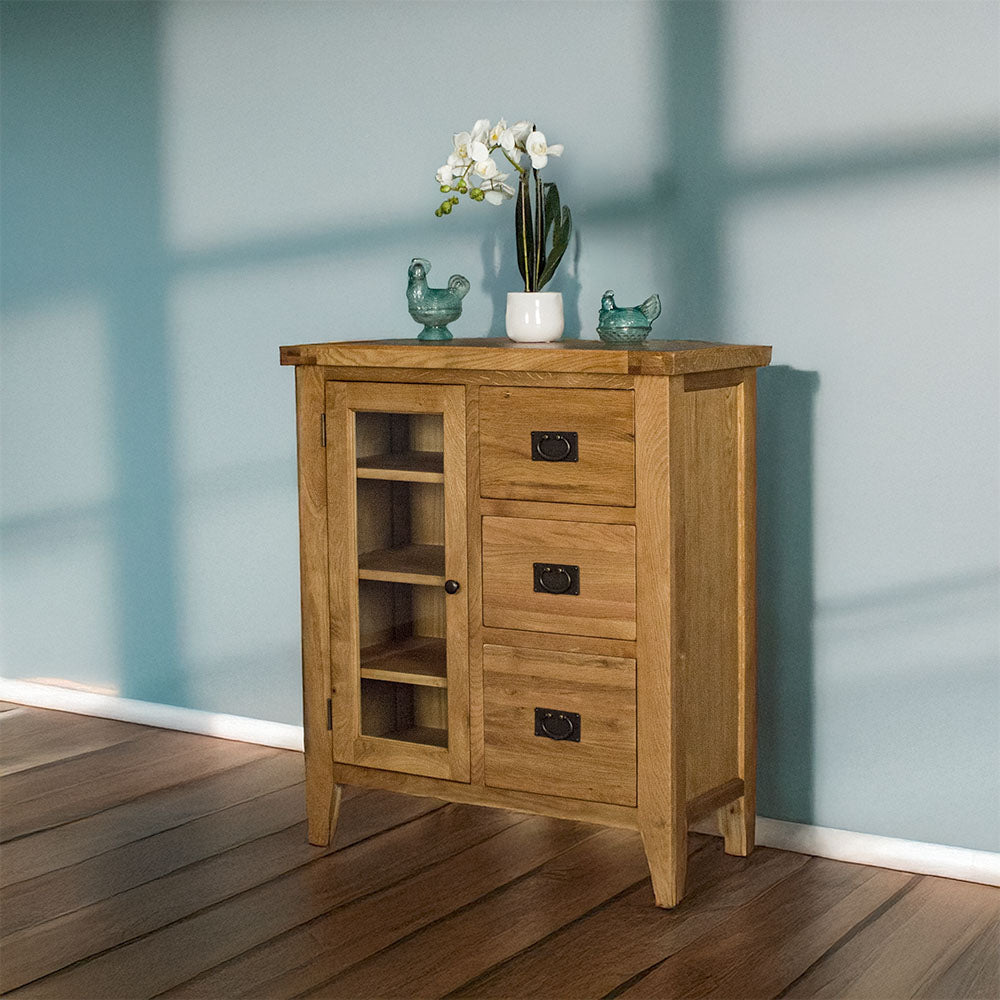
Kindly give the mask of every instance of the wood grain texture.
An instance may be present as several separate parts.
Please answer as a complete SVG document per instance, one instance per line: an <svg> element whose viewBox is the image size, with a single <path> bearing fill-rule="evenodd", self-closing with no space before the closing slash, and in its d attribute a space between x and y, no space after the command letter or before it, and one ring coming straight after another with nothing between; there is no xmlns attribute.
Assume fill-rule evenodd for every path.
<svg viewBox="0 0 1000 1000"><path fill-rule="evenodd" d="M355 1000L362 995L408 1000L414 996L414 982L420 982L420 996L444 996L492 966L507 959L644 878L644 860L638 838L628 831L605 830L596 832L491 893L457 912L417 931L395 944L312 987L304 996ZM532 990L522 995L543 996ZM555 895L560 905L552 906Z"/></svg>
<svg viewBox="0 0 1000 1000"><path fill-rule="evenodd" d="M638 704L637 720L638 766L638 817L658 906L675 907L684 893L687 851L686 791L679 669L684 624L681 607L683 561L683 520L680 513L685 489L681 399L676 382L641 377L636 384L636 531L642 542L636 553L637 600L636 645Z"/></svg>
<svg viewBox="0 0 1000 1000"><path fill-rule="evenodd" d="M635 732L635 660L490 645L483 648L485 744L485 778L487 786L635 806L636 745ZM534 711L536 706L580 714L579 742L567 740L556 741L536 735Z"/></svg>
<svg viewBox="0 0 1000 1000"><path fill-rule="evenodd" d="M287 850L275 852L278 862L290 865L282 875L257 877L254 889L225 896L209 907L191 909L185 917L34 981L11 995L54 998L132 998L164 992L237 955L345 903L391 886L517 822L518 818L496 811L479 811L453 805L428 812L406 822L380 826L376 817L368 816L369 834L331 853L305 846L302 829L295 840L300 860L292 865ZM267 845L257 845L245 862L236 866L237 876L252 882L257 861ZM409 849L426 837L422 851Z"/></svg>
<svg viewBox="0 0 1000 1000"><path fill-rule="evenodd" d="M142 737L127 743L121 743L81 756L35 769L18 772L3 779L3 808L0 814L0 829L4 842L70 823L104 809L114 808L136 796L144 789L165 788L269 755L274 751L264 747L218 740L205 746L196 735L162 730L146 729Z"/></svg>
<svg viewBox="0 0 1000 1000"><path fill-rule="evenodd" d="M10 710L0 712L0 777L82 755L140 737L144 732L143 728L133 724L45 710L11 706Z"/></svg>
<svg viewBox="0 0 1000 1000"><path fill-rule="evenodd" d="M598 390L482 387L480 391L480 480L482 497L502 499L624 506L634 505L634 436L632 392L615 390ZM540 461L532 459L532 431L570 432L577 433L578 459L574 461Z"/></svg>
<svg viewBox="0 0 1000 1000"><path fill-rule="evenodd" d="M418 369L461 369L522 372L587 372L617 374L666 375L709 370L766 365L771 360L771 347L720 344L700 341L665 341L652 339L627 348L594 340L565 340L544 344L516 344L505 338L457 338L445 344L428 344L406 339L341 342L281 347L280 355L281 364L298 365L388 367Z"/></svg>
<svg viewBox="0 0 1000 1000"><path fill-rule="evenodd" d="M785 995L791 998L867 998L873 1000L892 995L937 998L997 997L1000 993L996 962L1000 949L997 927L1000 920L1000 889L940 879L911 878L909 891L895 905L862 926L842 935L837 946L826 951L789 987ZM992 960L974 960L979 949L992 950ZM958 967L971 948L973 962L963 970ZM908 877L901 873L893 873L901 880Z"/></svg>
<svg viewBox="0 0 1000 1000"><path fill-rule="evenodd" d="M492 385L565 388L570 387L591 388L628 389L633 387L634 379L632 375L584 372L505 371L484 369L424 368L345 366L321 366L327 380L373 382L394 382L428 384L464 384L468 386Z"/></svg>
<svg viewBox="0 0 1000 1000"><path fill-rule="evenodd" d="M803 856L765 850L740 863L724 856L721 844L695 835L692 839L689 893L683 906L669 912L655 907L650 881L644 877L625 892L612 896L601 906L484 973L453 993L453 997L499 1000L516 997L582 998L612 996L626 983L685 946L702 938L713 939L715 928L752 899L803 867L808 859Z"/></svg>
<svg viewBox="0 0 1000 1000"><path fill-rule="evenodd" d="M481 498L479 504L480 514L505 517L567 520L583 522L615 524L635 524L635 512L633 507L618 507L568 503L535 502L520 500L506 500L487 498Z"/></svg>
<svg viewBox="0 0 1000 1000"><path fill-rule="evenodd" d="M468 555L467 593L469 657L470 781L473 786L482 786L484 782L483 681L482 664L483 628L481 503L479 481L480 460L479 437L479 385L470 385L466 387L467 473L467 533Z"/></svg>
<svg viewBox="0 0 1000 1000"><path fill-rule="evenodd" d="M170 995L175 996L215 998L234 995L234 988L251 981L259 982L257 996L282 997L300 995L313 988L327 989L329 981L346 972L350 982L368 959L377 963L388 947L431 934L452 916L523 883L594 837L594 828L536 817L509 822L504 829L384 891L349 902L291 933ZM357 988L356 996L383 996L388 983L378 986L371 980ZM405 964L396 969L398 975L407 976ZM421 996L431 995L430 988L418 990ZM414 968L411 983L418 981Z"/></svg>
<svg viewBox="0 0 1000 1000"><path fill-rule="evenodd" d="M656 908L638 833L373 791L347 788L332 850L306 844L301 754L274 750L266 757L168 787L130 785L129 770L104 770L104 791L90 815L4 846L21 850L20 870L41 872L8 886L0 912L1 986L13 998L251 997L272 1000L295 996L406 997L699 997L978 1000L1000 996L1000 889L759 849L747 858L728 856L719 839L692 834L684 904L671 910ZM593 819L636 816L636 809L562 799L581 810L607 810ZM399 781L475 793L471 785L397 774ZM504 792L532 809L547 797ZM26 771L0 779L0 798L7 781L24 781ZM131 798L105 811L100 801L118 801L127 790ZM205 751L223 741L196 736Z"/></svg>
<svg viewBox="0 0 1000 1000"><path fill-rule="evenodd" d="M482 521L483 624L488 627L623 639L636 638L636 528L632 526L514 518L484 517ZM535 592L533 564L545 562L579 567L579 595Z"/></svg>
<svg viewBox="0 0 1000 1000"><path fill-rule="evenodd" d="M737 691L738 715L737 752L740 777L745 785L743 794L719 812L718 821L728 853L745 856L753 849L755 836L757 721L756 483L756 369L746 369L737 391L737 419L738 423L737 532L738 587L737 596Z"/></svg>
<svg viewBox="0 0 1000 1000"><path fill-rule="evenodd" d="M630 640L620 640L597 637L551 633L532 632L515 629L485 628L481 630L482 642L496 645L523 646L538 649L548 649L571 653L595 654L614 657L635 658L635 642Z"/></svg>
<svg viewBox="0 0 1000 1000"><path fill-rule="evenodd" d="M683 463L684 490L680 499L680 572L677 579L679 613L683 622L681 655L677 663L681 673L681 723L685 745L685 794L690 799L741 776L739 753L739 598L741 590L738 529L739 495L737 388L724 387L675 393L672 414L677 414L676 433L683 441L675 461Z"/></svg>
<svg viewBox="0 0 1000 1000"><path fill-rule="evenodd" d="M635 830L638 822L636 808L600 802L566 798L548 794L538 794L437 779L418 775L388 772L336 763L335 770L338 780L347 784L373 788L386 788L419 796L431 796L458 803L488 806L520 812L527 812L551 817Z"/></svg>
<svg viewBox="0 0 1000 1000"><path fill-rule="evenodd" d="M716 929L715 935L698 939L665 960L617 995L630 998L696 997L775 997L806 968L881 906L889 903L911 880L909 874L812 859L802 869L740 908ZM748 950L744 936L748 927L753 929L754 947Z"/></svg>
<svg viewBox="0 0 1000 1000"><path fill-rule="evenodd" d="M296 368L296 400L302 639L304 744L306 749L305 770L309 842L318 845L329 845L333 834L337 796L331 773L333 754L332 734L327 727L327 701L331 696L331 628L328 586L327 462L321 428L321 417L326 413L326 390L322 372L317 369ZM335 545L343 541L338 532Z"/></svg>
<svg viewBox="0 0 1000 1000"><path fill-rule="evenodd" d="M16 884L51 876L51 884L56 885L66 878L58 871L111 855L117 849L156 834L168 820L182 827L216 811L238 805L258 795L300 783L304 777L302 757L277 752L198 776L185 776L183 781L160 790L154 795L138 795L109 808L91 809L84 817L3 845L0 885L4 890L3 916L7 914L6 904L17 899L21 891ZM119 780L117 774L108 774L102 780L102 787L115 786ZM99 888L103 879L111 880L111 876L102 874L95 883ZM0 797L6 783L0 779ZM81 875L84 885L91 884Z"/></svg>

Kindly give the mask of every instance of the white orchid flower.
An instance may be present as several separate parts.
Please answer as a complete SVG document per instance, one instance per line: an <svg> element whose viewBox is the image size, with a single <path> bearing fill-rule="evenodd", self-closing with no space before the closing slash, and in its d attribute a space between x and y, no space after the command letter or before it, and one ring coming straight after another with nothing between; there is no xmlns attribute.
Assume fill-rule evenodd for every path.
<svg viewBox="0 0 1000 1000"><path fill-rule="evenodd" d="M510 128L516 145L523 150L525 141L530 134L534 131L534 126L531 122L525 121L520 121Z"/></svg>
<svg viewBox="0 0 1000 1000"><path fill-rule="evenodd" d="M435 176L440 185L450 185L454 175L453 167L447 163L439 168Z"/></svg>
<svg viewBox="0 0 1000 1000"><path fill-rule="evenodd" d="M516 141L514 131L510 128L506 128L500 133L498 141L501 148L508 158L515 163L519 163L522 153L516 146Z"/></svg>
<svg viewBox="0 0 1000 1000"><path fill-rule="evenodd" d="M544 168L548 161L548 155L561 156L564 148L562 144L548 145L544 134L538 131L533 131L527 138L525 142L525 149L531 158L532 167L537 170Z"/></svg>
<svg viewBox="0 0 1000 1000"><path fill-rule="evenodd" d="M490 131L490 123L488 119L480 119L474 124L471 134L472 141L481 141L487 137Z"/></svg>
<svg viewBox="0 0 1000 1000"><path fill-rule="evenodd" d="M474 172L484 179L488 180L497 177L499 172L496 163L488 157L482 160L477 160L474 167Z"/></svg>
<svg viewBox="0 0 1000 1000"><path fill-rule="evenodd" d="M478 164L489 159L490 152L486 144L481 141L475 140L471 144L469 150L469 154L474 162Z"/></svg>
<svg viewBox="0 0 1000 1000"><path fill-rule="evenodd" d="M496 205L500 205L504 200L508 200L514 197L515 193L514 189L501 181L495 179L493 185L490 189L484 189L484 199L491 204ZM508 175L499 175L505 177Z"/></svg>
<svg viewBox="0 0 1000 1000"><path fill-rule="evenodd" d="M453 155L463 158L467 161L470 157L470 149L473 139L469 132L463 131L453 135L454 151Z"/></svg>
<svg viewBox="0 0 1000 1000"><path fill-rule="evenodd" d="M446 165L452 168L453 172L457 169L465 168L472 162L471 158L454 153L449 156Z"/></svg>
<svg viewBox="0 0 1000 1000"><path fill-rule="evenodd" d="M495 147L501 143L501 136L507 129L507 125L505 120L501 118L497 122L489 131L488 142L489 145Z"/></svg>

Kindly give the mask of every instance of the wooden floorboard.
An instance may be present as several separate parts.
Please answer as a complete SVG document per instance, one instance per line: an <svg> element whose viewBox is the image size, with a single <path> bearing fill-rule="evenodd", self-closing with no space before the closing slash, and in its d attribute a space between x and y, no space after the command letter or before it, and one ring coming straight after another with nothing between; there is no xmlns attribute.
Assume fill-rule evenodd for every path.
<svg viewBox="0 0 1000 1000"><path fill-rule="evenodd" d="M3 714L0 726L0 776L7 775L86 754L115 744L132 741L147 732L143 726L47 710L15 707Z"/></svg>
<svg viewBox="0 0 1000 1000"><path fill-rule="evenodd" d="M696 997L975 1000L1000 996L1000 889L761 849L745 859L726 856L718 839L692 835L687 897L673 912L655 908L639 837L633 832L363 789L346 789L335 843L329 850L306 843L301 754L41 710L0 706L0 802L6 841L0 853L0 990L9 997L90 998L193 997L501 998Z"/></svg>

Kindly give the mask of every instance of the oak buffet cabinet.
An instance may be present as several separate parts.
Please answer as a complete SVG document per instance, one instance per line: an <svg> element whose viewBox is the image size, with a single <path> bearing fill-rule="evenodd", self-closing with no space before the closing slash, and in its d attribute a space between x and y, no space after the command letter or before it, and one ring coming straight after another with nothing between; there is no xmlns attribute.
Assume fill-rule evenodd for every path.
<svg viewBox="0 0 1000 1000"><path fill-rule="evenodd" d="M658 905L671 907L683 896L688 826L697 820L713 820L728 853L746 855L753 847L755 772L755 374L770 358L770 347L656 340L628 348L592 340L523 346L504 339L468 339L428 345L412 340L317 344L282 348L281 363L296 366L306 768L309 841L326 846L335 830L341 784L354 784L637 829L642 837Z"/></svg>

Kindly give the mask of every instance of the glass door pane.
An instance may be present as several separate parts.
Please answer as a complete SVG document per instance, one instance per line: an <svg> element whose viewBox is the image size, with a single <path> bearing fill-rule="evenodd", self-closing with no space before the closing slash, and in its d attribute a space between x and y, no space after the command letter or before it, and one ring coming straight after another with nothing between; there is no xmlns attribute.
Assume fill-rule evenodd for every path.
<svg viewBox="0 0 1000 1000"><path fill-rule="evenodd" d="M404 414L360 411L355 413L359 645L361 735L433 747L448 747L447 603L445 599L445 555L443 414Z"/></svg>

